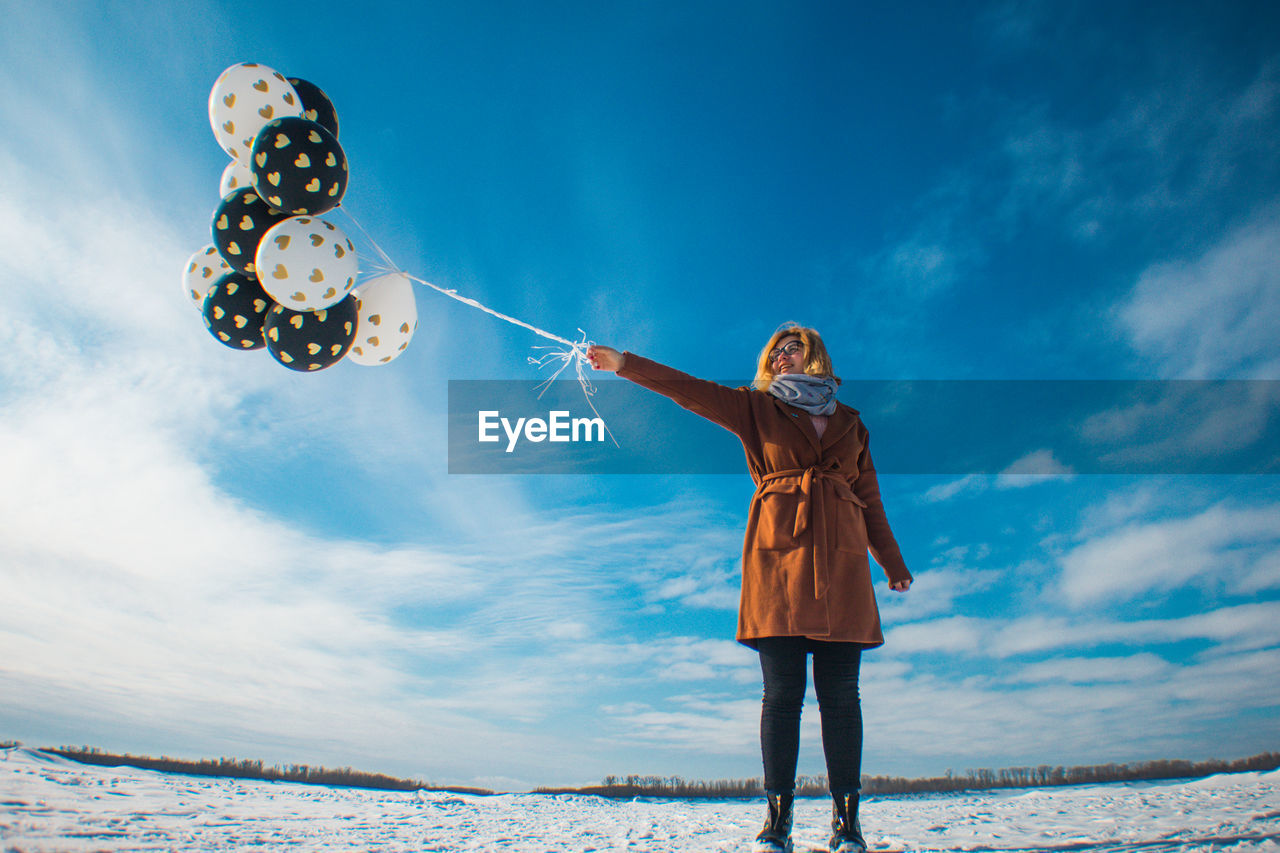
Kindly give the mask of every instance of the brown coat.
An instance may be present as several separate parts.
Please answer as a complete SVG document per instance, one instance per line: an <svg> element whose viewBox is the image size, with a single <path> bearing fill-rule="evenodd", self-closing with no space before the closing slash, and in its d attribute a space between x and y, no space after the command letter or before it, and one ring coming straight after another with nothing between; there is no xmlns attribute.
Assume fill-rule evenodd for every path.
<svg viewBox="0 0 1280 853"><path fill-rule="evenodd" d="M666 396L683 407L728 429L741 439L756 490L751 503L743 550L743 571L737 639L752 647L756 638L772 636L804 636L820 640L856 642L871 647L884 643L869 569L868 548L893 583L911 578L886 518L868 445L868 432L855 409L838 403L820 441L808 414L764 392L746 387L734 389L693 377L629 352L618 375Z"/></svg>

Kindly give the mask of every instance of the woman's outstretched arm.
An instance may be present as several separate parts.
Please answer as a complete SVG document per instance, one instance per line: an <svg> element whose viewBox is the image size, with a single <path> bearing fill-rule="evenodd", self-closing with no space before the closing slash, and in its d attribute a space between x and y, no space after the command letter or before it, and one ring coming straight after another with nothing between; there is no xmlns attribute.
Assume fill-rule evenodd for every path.
<svg viewBox="0 0 1280 853"><path fill-rule="evenodd" d="M587 359L595 369L617 372L621 377L668 397L684 408L712 421L741 437L750 427L749 390L730 388L711 381L699 379L641 356L600 345L590 345L586 353Z"/></svg>

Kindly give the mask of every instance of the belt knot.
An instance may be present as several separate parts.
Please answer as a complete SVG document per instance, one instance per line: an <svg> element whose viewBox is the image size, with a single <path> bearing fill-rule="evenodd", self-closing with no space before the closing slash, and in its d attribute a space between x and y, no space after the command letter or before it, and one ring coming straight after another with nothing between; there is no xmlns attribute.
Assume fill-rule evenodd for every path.
<svg viewBox="0 0 1280 853"><path fill-rule="evenodd" d="M831 458L807 467L781 470L770 473L761 478L757 494L770 482L780 479L799 476L800 497L793 528L793 538L798 539L803 532L812 525L814 532L812 549L815 598L821 599L826 595L828 586L826 565L829 548L827 541L827 528L823 497L824 489L820 488L814 489L814 479L843 484L849 491L844 479L838 472L841 461L837 458Z"/></svg>

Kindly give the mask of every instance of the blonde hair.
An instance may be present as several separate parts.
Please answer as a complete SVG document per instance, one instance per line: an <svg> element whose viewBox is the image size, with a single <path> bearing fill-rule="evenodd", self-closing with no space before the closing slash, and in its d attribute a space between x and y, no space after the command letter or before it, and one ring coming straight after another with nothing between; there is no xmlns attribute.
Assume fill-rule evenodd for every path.
<svg viewBox="0 0 1280 853"><path fill-rule="evenodd" d="M761 351L759 356L754 386L761 391L766 391L776 375L770 354L776 347L778 342L784 338L793 336L799 338L804 349L804 361L803 372L810 375L823 377L830 376L840 382L839 378L835 376L829 355L819 333L814 329L801 326L793 322L787 322L778 328Z"/></svg>

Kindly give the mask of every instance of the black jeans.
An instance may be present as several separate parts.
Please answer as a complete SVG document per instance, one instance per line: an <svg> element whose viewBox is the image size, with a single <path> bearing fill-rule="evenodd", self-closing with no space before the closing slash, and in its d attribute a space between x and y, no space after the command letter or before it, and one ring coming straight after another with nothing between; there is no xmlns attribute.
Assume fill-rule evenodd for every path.
<svg viewBox="0 0 1280 853"><path fill-rule="evenodd" d="M761 722L761 740L766 790L772 792L790 792L794 790L798 756L801 712L806 688L807 656L812 653L814 684L820 710L822 737L830 790L834 793L850 793L859 789L863 732L858 685L862 646L854 643L826 642L800 637L770 637L757 640L764 683Z"/></svg>

